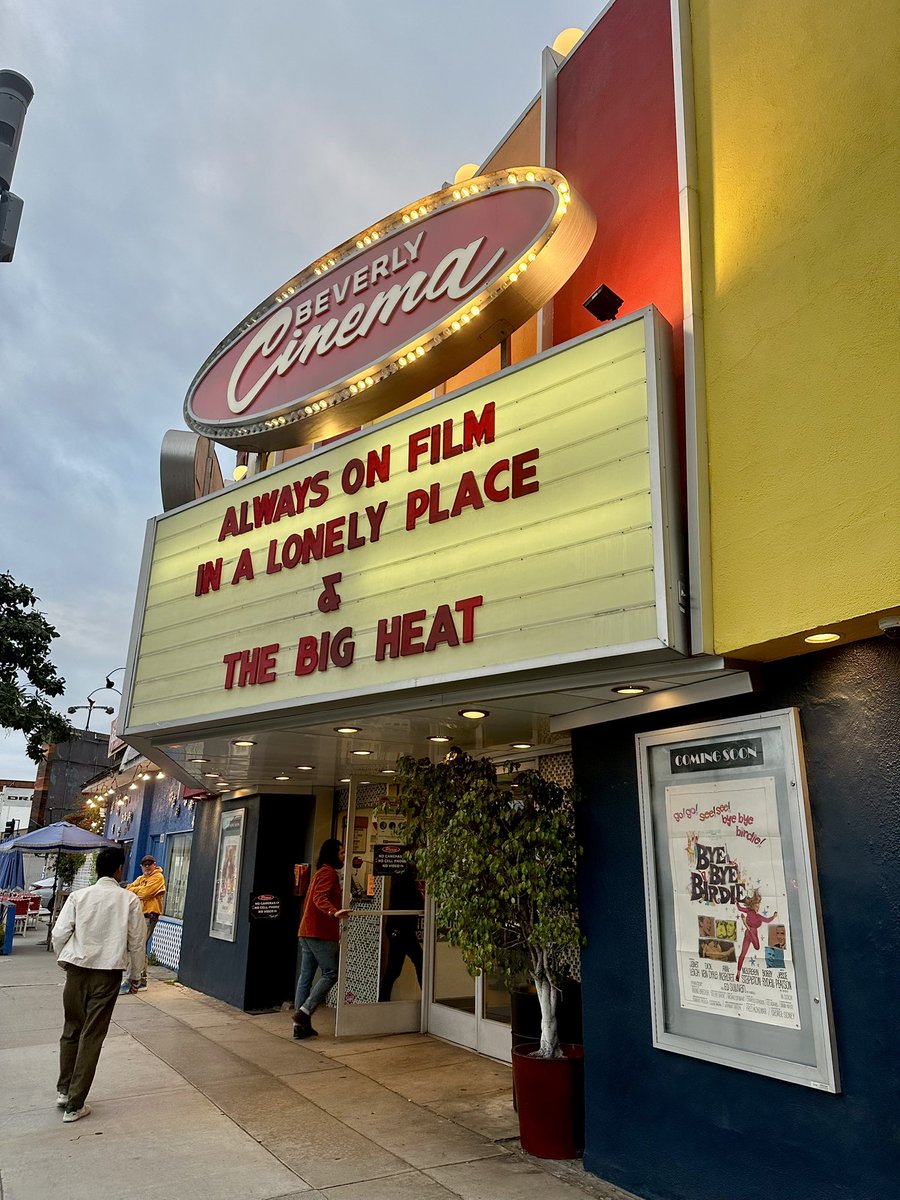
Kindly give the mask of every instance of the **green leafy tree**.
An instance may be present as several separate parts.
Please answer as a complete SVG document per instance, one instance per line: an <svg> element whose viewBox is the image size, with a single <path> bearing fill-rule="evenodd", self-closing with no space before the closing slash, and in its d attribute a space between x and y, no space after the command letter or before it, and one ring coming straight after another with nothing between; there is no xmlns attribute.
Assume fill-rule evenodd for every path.
<svg viewBox="0 0 900 1200"><path fill-rule="evenodd" d="M36 607L37 599L30 588L16 582L9 573L0 573L0 727L25 733L27 755L33 762L41 762L43 744L70 741L76 734L68 719L52 710L48 697L62 696L65 685L49 658L50 643L60 635Z"/></svg>
<svg viewBox="0 0 900 1200"><path fill-rule="evenodd" d="M577 919L576 861L578 852L574 824L574 793L530 770L517 773L509 784L500 783L493 764L455 749L440 764L404 756L397 762L397 781L406 812L411 854L434 899L437 921L460 951L470 972L500 972L509 984L525 966L534 983L541 1009L541 1057L560 1056L556 1014L559 986L582 941Z"/></svg>

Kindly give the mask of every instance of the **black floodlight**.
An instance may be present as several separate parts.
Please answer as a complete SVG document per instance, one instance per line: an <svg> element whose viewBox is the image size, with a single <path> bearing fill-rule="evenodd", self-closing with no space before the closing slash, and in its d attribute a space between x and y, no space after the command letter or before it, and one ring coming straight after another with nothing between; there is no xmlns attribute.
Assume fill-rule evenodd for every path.
<svg viewBox="0 0 900 1200"><path fill-rule="evenodd" d="M601 284L599 288L583 303L583 307L599 322L605 322L615 319L624 300L605 284Z"/></svg>

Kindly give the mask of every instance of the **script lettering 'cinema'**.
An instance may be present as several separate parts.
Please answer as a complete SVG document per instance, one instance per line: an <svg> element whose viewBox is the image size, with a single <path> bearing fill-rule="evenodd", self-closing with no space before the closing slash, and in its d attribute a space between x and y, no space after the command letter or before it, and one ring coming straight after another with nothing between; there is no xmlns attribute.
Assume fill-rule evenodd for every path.
<svg viewBox="0 0 900 1200"><path fill-rule="evenodd" d="M376 324L387 325L396 311L413 314L422 302L447 298L458 302L477 292L507 254L503 245L489 257L479 254L487 239L481 236L448 252L431 271L417 270L391 286L377 292L370 300L348 304L356 295L418 261L426 234L424 229L388 253L296 304L282 306L252 337L235 364L227 386L227 402L231 413L240 414L250 407L273 377L285 377L298 363L306 364L312 356L326 356L334 347L343 348L367 336ZM325 316L334 308L338 314L310 326L311 319Z"/></svg>

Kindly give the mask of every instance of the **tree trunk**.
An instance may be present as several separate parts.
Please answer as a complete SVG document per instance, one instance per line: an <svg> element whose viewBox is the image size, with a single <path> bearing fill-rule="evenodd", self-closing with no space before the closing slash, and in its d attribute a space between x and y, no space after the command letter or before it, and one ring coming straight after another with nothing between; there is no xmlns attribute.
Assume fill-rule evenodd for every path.
<svg viewBox="0 0 900 1200"><path fill-rule="evenodd" d="M562 1056L559 1044L556 1010L558 997L558 992L546 970L546 957L542 952L534 965L532 975L535 985L541 1012L541 1022L540 1057L551 1058Z"/></svg>

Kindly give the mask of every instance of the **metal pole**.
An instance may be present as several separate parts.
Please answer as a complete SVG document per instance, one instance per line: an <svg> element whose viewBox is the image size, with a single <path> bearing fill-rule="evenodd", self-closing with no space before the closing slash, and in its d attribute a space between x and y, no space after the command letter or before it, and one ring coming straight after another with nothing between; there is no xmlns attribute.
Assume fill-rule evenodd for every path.
<svg viewBox="0 0 900 1200"><path fill-rule="evenodd" d="M61 851L57 851L55 863L54 885L53 892L53 900L48 921L48 930L45 950L49 952L51 948L51 935L54 924L60 908L58 892L59 868Z"/></svg>

